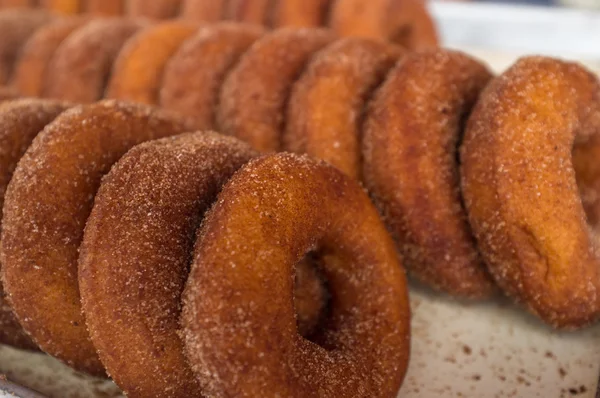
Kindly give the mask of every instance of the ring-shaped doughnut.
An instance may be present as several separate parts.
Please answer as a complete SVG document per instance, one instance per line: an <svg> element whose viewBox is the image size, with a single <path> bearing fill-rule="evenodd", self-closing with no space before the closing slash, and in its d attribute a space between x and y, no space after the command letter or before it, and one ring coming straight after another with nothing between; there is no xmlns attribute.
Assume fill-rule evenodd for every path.
<svg viewBox="0 0 600 398"><path fill-rule="evenodd" d="M459 170L457 159L459 142L463 132L464 124L481 92L491 78L491 74L484 65L462 53L448 50L434 50L407 54L390 73L372 101L365 122L363 144L365 185L377 204L404 257L406 266L410 273L429 286L452 295L474 298L486 297L494 292L494 284L480 257L462 205Z"/></svg>
<svg viewBox="0 0 600 398"><path fill-rule="evenodd" d="M196 35L187 40L169 62L166 68L160 95L160 104L163 108L177 112L189 118L198 129L216 129L216 116L219 100L220 89L227 75L245 52L265 31L260 27L251 25L225 22L200 28Z"/></svg>
<svg viewBox="0 0 600 398"><path fill-rule="evenodd" d="M65 40L59 46L51 60L46 75L44 97L59 99L82 103L90 103L104 98L105 86L109 79L113 64L120 50L129 37L145 25L138 21L116 18L106 18L92 21L74 32Z"/></svg>
<svg viewBox="0 0 600 398"><path fill-rule="evenodd" d="M461 152L461 169L463 194L470 221L481 252L494 278L506 293L524 304L544 321L555 327L564 328L583 327L600 316L600 261L595 226L589 221L597 221L598 202L585 200L593 189L598 198L600 177L597 161L600 150L600 85L596 76L579 65L542 57L527 57L520 60L487 87L469 119Z"/></svg>
<svg viewBox="0 0 600 398"><path fill-rule="evenodd" d="M290 29L277 30L267 34L255 42L243 56L224 82L220 95L220 104L217 114L218 130L226 134L235 136L247 142L256 149L263 152L276 151L280 149L284 129L285 107L294 82L297 80L313 54L331 42L334 38L328 31L319 29Z"/></svg>
<svg viewBox="0 0 600 398"><path fill-rule="evenodd" d="M208 396L262 397L267 390L271 396L297 397L318 396L353 397L395 397L405 375L409 351L409 312L406 280L393 243L375 209L359 184L331 166L292 154L267 155L244 166L226 185L206 217L197 241L190 275L185 288L182 321L188 358ZM332 293L330 313L319 345L302 338L297 332L293 308L292 268L307 252L316 248L320 255L322 267Z"/></svg>
<svg viewBox="0 0 600 398"><path fill-rule="evenodd" d="M132 36L124 45L115 61L105 97L153 105L157 105L166 65L185 40L189 38L199 28L194 23L180 20L156 24L143 29Z"/></svg>
<svg viewBox="0 0 600 398"><path fill-rule="evenodd" d="M315 55L300 78L295 84L288 103L285 131L283 139L285 149L297 153L304 153L326 161L352 177L360 181L362 175L361 132L364 119L364 109L374 90L383 80L402 52L400 48L383 42L360 38L343 38L326 47Z"/></svg>
<svg viewBox="0 0 600 398"><path fill-rule="evenodd" d="M107 101L91 105L75 107L61 114L39 134L18 164L6 194L0 252L4 285L16 315L23 327L43 350L79 370L98 375L104 374L104 369L90 340L82 312L77 277L77 260L86 221L91 211L95 194L102 178L114 163L132 147L142 142L187 131L187 125L152 107Z"/></svg>

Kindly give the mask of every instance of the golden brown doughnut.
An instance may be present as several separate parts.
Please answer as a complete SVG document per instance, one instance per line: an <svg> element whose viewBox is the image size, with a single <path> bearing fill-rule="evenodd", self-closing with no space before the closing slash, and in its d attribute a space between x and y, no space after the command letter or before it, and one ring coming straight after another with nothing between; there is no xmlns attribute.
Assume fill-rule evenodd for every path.
<svg viewBox="0 0 600 398"><path fill-rule="evenodd" d="M79 278L83 307L91 337L108 372L129 397L186 397L199 396L199 386L185 359L182 340L178 334L182 291L189 272L189 261L196 233L204 214L213 203L222 186L236 170L255 155L250 147L238 140L213 133L192 133L142 144L129 151L112 169L103 181L86 227L79 264Z"/></svg>
<svg viewBox="0 0 600 398"><path fill-rule="evenodd" d="M182 9L181 16L184 18L202 22L214 22L222 20L224 17L227 0L182 0Z"/></svg>
<svg viewBox="0 0 600 398"><path fill-rule="evenodd" d="M24 10L7 10L0 13L0 86L8 84L12 77L15 65L19 52L25 43L34 33L39 28L43 25L49 22L52 18L51 14L44 11Z"/></svg>
<svg viewBox="0 0 600 398"><path fill-rule="evenodd" d="M68 105L52 101L35 99L13 101L5 103L0 106L0 153L0 209L2 209L5 193L17 163L25 152L37 134L58 115L68 108ZM0 343L24 349L35 350L37 346L24 331L16 319L9 304L4 295L2 286L0 283Z"/></svg>
<svg viewBox="0 0 600 398"><path fill-rule="evenodd" d="M46 97L68 100L73 102L90 103L103 98L106 84L109 78L114 61L126 40L144 25L138 21L115 18L94 20L76 31L63 41L56 51L48 67L46 86L44 93Z"/></svg>
<svg viewBox="0 0 600 398"><path fill-rule="evenodd" d="M480 258L461 202L459 168L457 154L464 123L482 90L491 78L491 74L484 65L462 53L448 50L435 50L406 55L390 73L372 101L365 122L363 144L363 172L365 185L378 206L403 255L407 269L419 280L436 289L457 296L476 298L486 297L494 292L494 284Z"/></svg>
<svg viewBox="0 0 600 398"><path fill-rule="evenodd" d="M332 0L276 0L273 7L271 20L273 27L317 27L325 25L328 9Z"/></svg>
<svg viewBox="0 0 600 398"><path fill-rule="evenodd" d="M346 38L337 41L317 53L293 88L288 104L285 131L283 138L285 149L297 153L306 153L310 156L325 160L355 179L360 179L362 174L361 155L361 130L366 104L373 91L382 81L402 52L401 49L383 42L360 38Z"/></svg>
<svg viewBox="0 0 600 398"><path fill-rule="evenodd" d="M438 39L435 25L429 13L423 0L334 0L329 21L330 27L341 36L353 36L368 37L383 40L389 40L411 50L417 50L438 47Z"/></svg>
<svg viewBox="0 0 600 398"><path fill-rule="evenodd" d="M278 154L263 157L249 163L236 173L219 194L218 200L206 217L197 241L190 274L185 288L182 321L188 358L207 396L259 397L265 395L287 397L395 397L405 375L409 352L409 311L406 281L394 245L370 200L359 185L331 166L291 154ZM298 335L293 307L293 266L308 252L316 248L322 259L323 272L332 291L331 312L318 345Z"/></svg>
<svg viewBox="0 0 600 398"><path fill-rule="evenodd" d="M600 84L596 76L580 65L542 57L527 57L520 60L488 86L469 119L461 152L461 169L463 194L470 221L481 252L498 284L511 296L523 303L543 320L554 327L567 328L583 327L600 316L600 263L596 233L584 206L586 191L593 189L598 193L600 174L595 163L589 171L584 168L593 165L585 159L600 152Z"/></svg>
<svg viewBox="0 0 600 398"><path fill-rule="evenodd" d="M54 11L65 14L76 14L80 13L83 9L82 4L83 0L37 0L41 3L40 5L45 8Z"/></svg>
<svg viewBox="0 0 600 398"><path fill-rule="evenodd" d="M255 24L265 25L269 25L269 14L271 10L271 0L228 0L225 11L225 19L230 20Z"/></svg>
<svg viewBox="0 0 600 398"><path fill-rule="evenodd" d="M217 120L220 132L235 136L251 144L255 149L265 152L280 150L284 121L285 106L293 84L299 76L314 53L324 47L334 39L328 31L317 29L280 29L267 34L253 44L228 76L223 85L220 96L220 104L217 114Z"/></svg>
<svg viewBox="0 0 600 398"><path fill-rule="evenodd" d="M216 129L216 115L221 87L226 77L242 55L264 32L261 27L243 24L225 22L201 28L196 35L186 41L165 68L162 88L160 94L160 106L189 117L198 129Z"/></svg>
<svg viewBox="0 0 600 398"><path fill-rule="evenodd" d="M85 223L90 213L96 191L103 176L117 160L133 146L145 141L176 134L188 129L183 123L151 107L107 101L91 105L75 107L61 114L39 134L18 164L6 194L0 252L4 285L16 315L23 327L43 350L80 370L99 375L105 371L89 338L82 312L77 277L77 261Z"/></svg>
<svg viewBox="0 0 600 398"><path fill-rule="evenodd" d="M128 15L136 17L146 17L156 19L167 19L175 17L179 14L181 0L127 0L127 11Z"/></svg>
<svg viewBox="0 0 600 398"><path fill-rule="evenodd" d="M53 21L38 29L25 44L21 50L16 63L13 79L13 85L23 96L38 97L42 97L44 92L44 87L47 80L46 75L50 61L60 44L73 32L85 24L89 19L78 17L65 17Z"/></svg>
<svg viewBox="0 0 600 398"><path fill-rule="evenodd" d="M159 92L161 87L165 68L168 62L185 40L189 38L198 28L194 23L182 21L171 21L150 26L136 33L126 42L116 59L108 85L106 97L154 105L158 103ZM178 77L184 80L184 75Z"/></svg>
<svg viewBox="0 0 600 398"><path fill-rule="evenodd" d="M86 0L86 12L91 14L95 14L113 16L119 16L125 14L125 10L126 0Z"/></svg>

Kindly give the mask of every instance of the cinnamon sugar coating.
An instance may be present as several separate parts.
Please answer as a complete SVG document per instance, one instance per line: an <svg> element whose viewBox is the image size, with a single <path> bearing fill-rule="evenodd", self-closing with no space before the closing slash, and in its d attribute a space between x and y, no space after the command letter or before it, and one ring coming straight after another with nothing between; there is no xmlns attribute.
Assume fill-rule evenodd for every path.
<svg viewBox="0 0 600 398"><path fill-rule="evenodd" d="M359 185L331 166L292 154L276 154L253 160L236 173L219 195L218 200L206 217L197 241L190 275L184 291L183 322L186 349L191 365L208 396L258 397L263 395L293 397L395 397L405 374L409 349L409 311L406 281L394 245L370 200ZM293 307L293 268L308 251L317 251L332 293L331 312L316 345L298 335Z"/></svg>
<svg viewBox="0 0 600 398"><path fill-rule="evenodd" d="M597 320L600 314L600 266L598 244L596 235L600 173L597 164L597 155L600 151L600 85L596 76L578 64L542 57L527 57L521 59L487 87L469 119L461 152L462 189L471 224L482 254L495 280L508 294L524 304L529 310L554 327L565 328L578 328Z"/></svg>
<svg viewBox="0 0 600 398"><path fill-rule="evenodd" d="M469 115L482 90L491 78L491 74L484 65L462 53L448 50L435 50L406 55L390 73L372 101L365 122L363 147L364 161L364 182L378 206L404 257L407 269L422 282L438 290L457 296L480 298L491 295L494 291L494 284L479 256L461 201L459 166L457 161L458 145L463 133L464 122Z"/></svg>
<svg viewBox="0 0 600 398"><path fill-rule="evenodd" d="M75 107L61 114L37 136L19 163L7 190L5 201L0 256L4 286L16 314L23 327L43 350L67 363L76 369L99 375L105 373L90 340L82 312L77 277L77 261L85 224L92 208L93 200L102 178L116 161L135 145L142 142L172 135L186 131L188 126L178 120L154 108L111 101L105 101L92 105Z"/></svg>

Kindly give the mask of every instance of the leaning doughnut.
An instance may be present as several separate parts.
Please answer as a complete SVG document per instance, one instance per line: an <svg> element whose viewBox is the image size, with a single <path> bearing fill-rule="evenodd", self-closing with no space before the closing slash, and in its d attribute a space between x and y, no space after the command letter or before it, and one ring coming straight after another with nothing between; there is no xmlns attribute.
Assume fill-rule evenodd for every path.
<svg viewBox="0 0 600 398"><path fill-rule="evenodd" d="M28 99L9 102L0 106L0 159L0 212L3 206L6 189L18 162L38 133L68 107L66 104L45 100ZM16 319L10 306L4 295L2 286L0 283L0 343L24 349L35 350L37 346L24 331Z"/></svg>
<svg viewBox="0 0 600 398"><path fill-rule="evenodd" d="M317 29L280 29L264 36L253 44L226 79L221 90L217 120L220 132L235 136L249 143L257 150L267 152L280 150L284 121L285 106L293 84L301 73L313 54L331 42L334 38L328 31Z"/></svg>
<svg viewBox="0 0 600 398"><path fill-rule="evenodd" d="M489 269L500 286L550 325L563 328L583 327L600 316L600 261L595 233L588 217L580 192L595 189L597 197L600 174L597 164L597 155L600 151L600 84L595 76L580 65L542 57L530 57L522 59L488 86L469 120L461 153L463 194L473 230Z"/></svg>
<svg viewBox="0 0 600 398"><path fill-rule="evenodd" d="M47 79L46 75L50 61L59 46L69 35L88 21L86 18L74 17L65 17L53 21L38 29L25 44L20 52L15 68L13 80L13 84L20 93L25 96L36 97L42 97Z"/></svg>
<svg viewBox="0 0 600 398"><path fill-rule="evenodd" d="M78 14L83 10L82 3L85 0L39 0L42 7L54 11L65 14Z"/></svg>
<svg viewBox="0 0 600 398"><path fill-rule="evenodd" d="M371 0L367 2L363 0L336 0L331 8L330 27L341 36L357 36L374 38L384 40L389 40L411 50L417 50L437 47L438 43L436 28L423 0Z"/></svg>
<svg viewBox="0 0 600 398"><path fill-rule="evenodd" d="M494 285L479 256L461 201L457 156L464 123L482 90L491 78L490 72L479 62L461 53L448 50L435 50L407 55L390 73L372 101L365 121L363 147L365 184L379 208L403 255L407 268L417 279L434 288L452 295L477 298L488 296L494 291Z"/></svg>
<svg viewBox="0 0 600 398"><path fill-rule="evenodd" d="M77 369L94 374L103 374L103 367L89 338L82 313L77 278L77 258L84 227L91 210L95 194L102 177L121 156L134 145L148 140L176 134L187 130L185 125L155 109L145 106L105 101L92 105L75 107L63 113L40 133L19 163L6 193L0 252L4 285L16 315L24 328L42 349Z"/></svg>
<svg viewBox="0 0 600 398"><path fill-rule="evenodd" d="M264 32L260 26L232 23L220 23L201 28L196 35L186 41L167 65L164 75L160 98L160 105L164 108L177 112L189 118L198 129L216 129L216 115L220 90L225 78L242 55Z"/></svg>
<svg viewBox="0 0 600 398"><path fill-rule="evenodd" d="M277 0L272 11L272 27L317 27L325 25L326 21L326 16L329 8L330 0Z"/></svg>
<svg viewBox="0 0 600 398"><path fill-rule="evenodd" d="M263 25L269 25L269 15L271 8L270 0L228 0L225 11L225 19L241 22Z"/></svg>
<svg viewBox="0 0 600 398"><path fill-rule="evenodd" d="M355 179L361 179L361 131L363 119L363 110L374 89L380 84L401 53L399 48L382 42L359 38L346 38L335 42L317 53L295 85L289 100L286 122L286 128L283 138L285 149L298 153L306 153L310 156L325 160Z"/></svg>
<svg viewBox="0 0 600 398"><path fill-rule="evenodd" d="M182 21L172 21L150 26L140 31L127 41L120 52L114 65L107 91L106 97L154 105L158 103L159 90L162 84L163 76L166 65L184 41L192 35L198 28L194 23Z"/></svg>
<svg viewBox="0 0 600 398"><path fill-rule="evenodd" d="M127 12L129 16L140 17L146 17L156 19L169 19L178 16L181 0L154 0L150 1L146 0L128 0L127 4L128 6Z"/></svg>
<svg viewBox="0 0 600 398"><path fill-rule="evenodd" d="M37 29L51 20L52 16L45 11L23 10L9 10L0 12L0 86L8 84L12 77L14 71L14 67L20 50L26 42L34 33Z"/></svg>
<svg viewBox="0 0 600 398"><path fill-rule="evenodd" d="M182 0L182 8L181 15L183 18L203 22L214 22L222 20L224 17L225 7L228 0Z"/></svg>
<svg viewBox="0 0 600 398"><path fill-rule="evenodd" d="M178 334L181 305L181 293L188 275L189 259L193 249L195 234L204 214L214 201L222 186L236 170L255 155L250 147L235 139L211 133L192 133L142 144L129 151L112 169L105 179L96 197L94 207L87 224L80 257L79 276L83 307L91 337L108 372L129 397L198 397L199 386L185 359L182 340Z"/></svg>
<svg viewBox="0 0 600 398"><path fill-rule="evenodd" d="M117 16L124 15L125 9L126 0L87 0L86 5L86 12L91 14L102 15Z"/></svg>
<svg viewBox="0 0 600 398"><path fill-rule="evenodd" d="M55 98L83 103L88 103L96 101L104 97L105 85L109 78L114 61L126 40L136 32L143 24L135 21L115 18L94 20L70 35L58 48L48 67L45 97Z"/></svg>
<svg viewBox="0 0 600 398"><path fill-rule="evenodd" d="M205 219L197 241L190 274L184 292L182 321L188 358L207 396L258 397L266 391L273 396L298 397L316 396L347 397L395 397L405 374L409 352L409 312L406 282L394 245L371 202L360 186L331 166L291 154L265 156L247 164L228 182ZM320 347L298 335L293 307L292 273L294 265L309 251L316 248L321 253L323 272L332 291L330 315L322 333Z"/></svg>

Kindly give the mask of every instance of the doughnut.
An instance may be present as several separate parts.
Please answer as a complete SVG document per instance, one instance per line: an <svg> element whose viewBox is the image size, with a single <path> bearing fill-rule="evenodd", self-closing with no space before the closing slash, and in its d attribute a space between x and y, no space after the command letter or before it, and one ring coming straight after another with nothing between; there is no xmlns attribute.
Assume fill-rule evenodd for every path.
<svg viewBox="0 0 600 398"><path fill-rule="evenodd" d="M82 10L82 2L85 0L39 0L41 6L47 9L61 13L66 14L79 14Z"/></svg>
<svg viewBox="0 0 600 398"><path fill-rule="evenodd" d="M0 254L4 286L18 319L42 350L56 357L76 369L96 375L104 375L104 369L90 340L82 312L77 277L78 252L86 221L91 211L94 197L103 176L117 160L136 144L149 140L173 135L187 130L187 126L168 114L147 106L120 103L113 101L104 101L96 104L76 107L61 114L38 135L19 163L6 193Z"/></svg>
<svg viewBox="0 0 600 398"><path fill-rule="evenodd" d="M107 15L114 16L124 15L125 9L126 0L86 0L86 11L91 14Z"/></svg>
<svg viewBox="0 0 600 398"><path fill-rule="evenodd" d="M363 0L335 0L331 9L329 25L339 36L360 36L392 41L410 50L418 50L438 47L438 39L435 24L428 12L424 0L371 0L367 2Z"/></svg>
<svg viewBox="0 0 600 398"><path fill-rule="evenodd" d="M104 97L105 85L109 79L113 63L123 45L143 24L137 21L115 18L94 20L76 31L63 41L56 51L48 67L46 85L44 93L46 97L54 98L83 103L91 103Z"/></svg>
<svg viewBox="0 0 600 398"><path fill-rule="evenodd" d="M128 15L136 17L146 17L156 19L168 19L178 16L181 0L154 0L150 1L146 0L127 0L127 11Z"/></svg>
<svg viewBox="0 0 600 398"><path fill-rule="evenodd" d="M127 41L120 52L115 62L108 87L106 97L154 105L158 103L160 89L166 64L184 41L192 35L198 28L195 24L183 21L172 21L150 26L140 31Z"/></svg>
<svg viewBox="0 0 600 398"><path fill-rule="evenodd" d="M0 8L31 8L35 6L35 0L0 0Z"/></svg>
<svg viewBox="0 0 600 398"><path fill-rule="evenodd" d="M270 396L295 397L321 396L334 397L396 397L406 371L409 352L409 310L406 281L394 245L370 200L359 185L329 165L292 154L268 155L248 163L226 184L205 219L197 240L189 277L184 290L182 321L185 346L190 363L207 396L258 397L268 391ZM333 294L330 313L318 345L298 335L293 306L292 268L305 254L315 248L322 256L322 270Z"/></svg>
<svg viewBox="0 0 600 398"><path fill-rule="evenodd" d="M223 22L201 28L196 35L187 40L167 65L164 74L159 103L163 108L177 112L191 119L196 127L200 129L216 129L216 115L219 99L220 89L227 75L238 61L241 56L264 32L260 26Z"/></svg>
<svg viewBox="0 0 600 398"><path fill-rule="evenodd" d="M481 91L490 80L491 74L484 65L462 53L448 50L432 50L407 54L390 73L373 98L364 124L363 151L363 171L364 183L378 207L398 245L408 270L417 280L437 290L454 296L470 298L483 298L495 293L494 284L480 257L461 202L459 168L457 157L464 122L478 98Z"/></svg>
<svg viewBox="0 0 600 398"><path fill-rule="evenodd" d="M374 89L380 84L401 53L399 48L382 42L360 38L345 38L337 41L317 53L295 85L289 100L283 139L285 149L297 153L306 153L310 156L325 160L355 179L361 179L361 124L363 120L363 110Z"/></svg>
<svg viewBox="0 0 600 398"><path fill-rule="evenodd" d="M269 13L271 9L271 0L229 0L226 5L225 12L225 19L241 22L263 25L269 25Z"/></svg>
<svg viewBox="0 0 600 398"><path fill-rule="evenodd" d="M2 106L3 102L7 101L8 102L18 97L18 95L13 88L9 87L0 86L0 106Z"/></svg>
<svg viewBox="0 0 600 398"><path fill-rule="evenodd" d="M40 27L51 20L52 16L45 11L23 10L9 10L0 12L0 42L0 86L9 84L14 71L14 66L20 50L25 43L34 32Z"/></svg>
<svg viewBox="0 0 600 398"><path fill-rule="evenodd" d="M271 18L273 27L317 27L325 25L326 21L326 17L331 0L277 0L272 11L273 14Z"/></svg>
<svg viewBox="0 0 600 398"><path fill-rule="evenodd" d="M578 64L542 57L527 57L521 59L488 86L478 102L468 122L461 151L461 170L463 195L470 222L481 252L495 280L506 293L521 302L542 320L556 328L580 328L598 319L600 312L600 260L595 225L590 223L598 207L585 209L586 196L591 188L598 192L599 176L596 154L600 153L600 84L596 76Z"/></svg>
<svg viewBox="0 0 600 398"><path fill-rule="evenodd" d="M48 100L29 99L25 100L18 100L6 103L0 106L0 159L0 209L2 209L6 189L17 163L38 133L61 113L68 108L68 105ZM0 343L10 345L21 349L36 350L37 346L24 331L14 316L11 308L4 295L2 286L0 283Z"/></svg>
<svg viewBox="0 0 600 398"><path fill-rule="evenodd" d="M43 97L45 84L47 80L46 75L50 61L60 44L73 32L82 26L88 21L86 18L74 17L65 17L53 21L38 29L25 44L21 50L16 63L13 79L13 85L23 96L38 97Z"/></svg>
<svg viewBox="0 0 600 398"><path fill-rule="evenodd" d="M222 87L220 97L220 104L217 114L217 123L220 131L226 134L235 136L249 143L256 149L263 152L276 151L280 149L283 129L285 106L293 84L313 54L331 42L334 38L328 31L317 29L293 29L289 28L275 31L267 34L253 44L240 60L236 67L229 74Z"/></svg>
<svg viewBox="0 0 600 398"><path fill-rule="evenodd" d="M224 17L225 7L228 0L182 0L181 15L184 18L204 22L214 22L222 20Z"/></svg>
<svg viewBox="0 0 600 398"><path fill-rule="evenodd" d="M205 212L214 201L217 193L234 172L254 155L250 147L235 139L212 133L193 133L155 141L137 146L118 162L104 180L96 198L93 210L87 224L81 251L79 277L83 308L92 339L107 370L128 396L147 397L185 397L198 396L199 386L185 359L182 341L178 335L181 306L181 295L188 273L189 259L193 249L195 233Z"/></svg>

